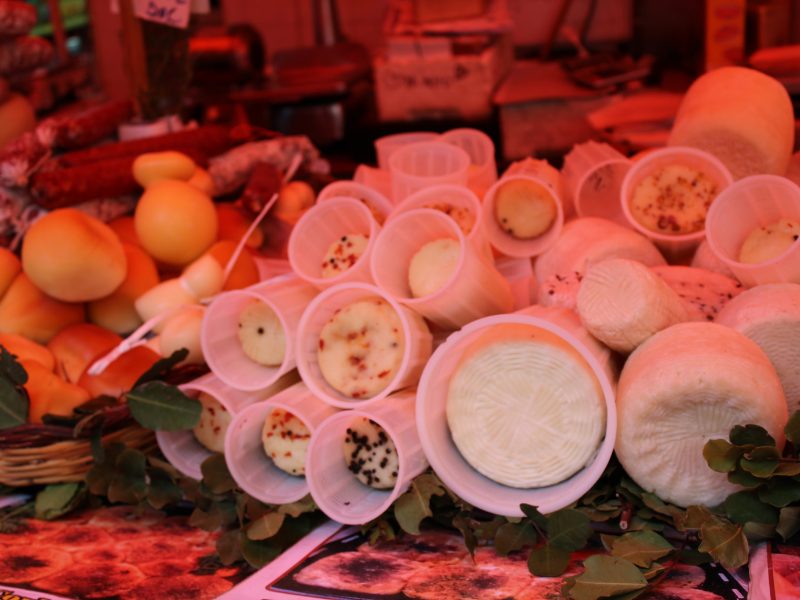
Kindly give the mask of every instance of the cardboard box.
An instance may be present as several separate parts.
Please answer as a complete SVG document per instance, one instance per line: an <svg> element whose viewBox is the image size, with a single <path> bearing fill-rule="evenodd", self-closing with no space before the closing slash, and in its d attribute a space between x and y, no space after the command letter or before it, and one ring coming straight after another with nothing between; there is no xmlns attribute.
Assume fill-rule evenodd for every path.
<svg viewBox="0 0 800 600"><path fill-rule="evenodd" d="M482 15L486 11L487 5L486 0L415 0L414 5L414 11L417 22L423 23L468 18L470 18Z"/></svg>

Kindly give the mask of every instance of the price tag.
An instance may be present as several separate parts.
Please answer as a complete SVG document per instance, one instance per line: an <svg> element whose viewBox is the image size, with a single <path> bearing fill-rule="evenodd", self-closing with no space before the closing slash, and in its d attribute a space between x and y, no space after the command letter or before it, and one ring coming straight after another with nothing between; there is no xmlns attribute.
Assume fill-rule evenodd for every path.
<svg viewBox="0 0 800 600"><path fill-rule="evenodd" d="M207 14L211 12L210 0L191 0L191 12L195 14ZM112 14L119 14L120 10L119 5L119 0L110 0L110 9Z"/></svg>
<svg viewBox="0 0 800 600"><path fill-rule="evenodd" d="M188 27L191 5L189 0L134 0L133 3L134 14L139 18L169 26L184 29Z"/></svg>

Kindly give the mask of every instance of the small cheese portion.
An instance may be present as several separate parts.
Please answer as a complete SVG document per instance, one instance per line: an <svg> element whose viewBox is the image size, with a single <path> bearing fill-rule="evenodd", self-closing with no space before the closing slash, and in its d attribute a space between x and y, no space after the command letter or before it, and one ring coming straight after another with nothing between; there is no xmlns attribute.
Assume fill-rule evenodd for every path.
<svg viewBox="0 0 800 600"><path fill-rule="evenodd" d="M713 321L724 306L743 291L741 283L725 275L699 268L678 265L652 267L652 270L685 302L689 315L689 320L702 321Z"/></svg>
<svg viewBox="0 0 800 600"><path fill-rule="evenodd" d="M582 356L555 335L537 328L516 325L496 326L478 338L465 352L464 357L451 378L447 396L446 415L453 441L464 459L480 473L498 483L516 488L535 488L557 484L575 474L592 461L604 435L606 416L604 397L599 382Z"/></svg>
<svg viewBox="0 0 800 600"><path fill-rule="evenodd" d="M514 179L501 184L495 194L494 216L500 228L510 235L518 239L532 239L544 233L552 226L557 216L557 207L551 190L547 187L534 181L526 179Z"/></svg>
<svg viewBox="0 0 800 600"><path fill-rule="evenodd" d="M397 481L399 466L399 458L395 444L382 427L373 421L364 417L359 417L353 421L347 431L343 446L344 457L349 470L353 473L360 482L375 489L392 489Z"/></svg>
<svg viewBox="0 0 800 600"><path fill-rule="evenodd" d="M429 208L440 211L449 216L456 222L463 233L467 235L471 232L474 226L476 218L472 211L463 206L458 206L445 202L438 202L436 203L430 203L423 205L423 208Z"/></svg>
<svg viewBox="0 0 800 600"><path fill-rule="evenodd" d="M366 250L369 241L369 237L358 233L351 233L342 236L330 245L323 259L321 266L323 278L329 278L334 277L346 271L356 263Z"/></svg>
<svg viewBox="0 0 800 600"><path fill-rule="evenodd" d="M719 191L717 183L702 171L680 164L672 164L659 169L647 176L633 189L629 204L632 216L641 225L651 231L662 234L681 235L695 233L704 229L707 211Z"/></svg>
<svg viewBox="0 0 800 600"><path fill-rule="evenodd" d="M265 303L256 299L248 303L239 315L237 335L244 354L253 361L261 365L273 367L281 365L284 359L286 343L284 330L279 318L272 309Z"/></svg>
<svg viewBox="0 0 800 600"><path fill-rule="evenodd" d="M461 254L460 244L457 240L450 238L442 238L427 243L418 250L411 259L408 272L409 286L412 296L416 298L430 295L442 289L452 277L458 264Z"/></svg>
<svg viewBox="0 0 800 600"><path fill-rule="evenodd" d="M785 218L776 222L754 229L745 239L741 247L738 259L740 263L756 264L768 261L778 257L785 253L800 237L800 220Z"/></svg>
<svg viewBox="0 0 800 600"><path fill-rule="evenodd" d="M305 475L305 461L308 444L311 436L311 432L302 420L286 410L276 408L271 411L265 421L262 433L262 445L267 456L271 458L276 467L290 475L301 476Z"/></svg>
<svg viewBox="0 0 800 600"><path fill-rule="evenodd" d="M329 385L344 395L357 399L369 398L381 392L394 378L402 361L405 343L400 318L394 309L383 299L375 298L353 303L339 310L321 330L317 358L322 376Z"/></svg>
<svg viewBox="0 0 800 600"><path fill-rule="evenodd" d="M200 393L197 398L202 407L199 423L192 431L199 442L210 451L220 453L224 452L224 442L227 429L232 419L231 415L225 407L211 395L204 393Z"/></svg>

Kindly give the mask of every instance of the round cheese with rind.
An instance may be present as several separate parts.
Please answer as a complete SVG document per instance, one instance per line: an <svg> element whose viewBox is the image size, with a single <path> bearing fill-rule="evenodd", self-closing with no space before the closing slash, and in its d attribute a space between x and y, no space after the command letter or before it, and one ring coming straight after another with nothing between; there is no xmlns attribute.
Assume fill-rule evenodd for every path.
<svg viewBox="0 0 800 600"><path fill-rule="evenodd" d="M690 322L672 326L654 335L630 355L622 371L617 391L618 428L615 451L625 471L639 486L666 501L682 506L699 505L716 506L739 487L727 481L726 475L711 470L703 456L703 446L711 439L728 439L730 429L736 425L755 424L762 426L773 436L780 449L784 441L783 429L787 420L786 404L778 375L765 354L756 344L737 331L717 324Z"/></svg>
<svg viewBox="0 0 800 600"><path fill-rule="evenodd" d="M259 300L254 299L243 308L239 316L237 334L242 350L247 357L259 364L266 366L280 366L284 360L286 349L285 333L279 318L270 306Z"/></svg>
<svg viewBox="0 0 800 600"><path fill-rule="evenodd" d="M262 445L267 456L271 458L276 467L290 475L301 476L305 475L305 461L308 444L311 436L311 432L303 421L293 414L280 408L275 408L270 412L265 421L262 433Z"/></svg>
<svg viewBox="0 0 800 600"><path fill-rule="evenodd" d="M395 444L382 427L375 422L365 417L359 417L354 420L347 429L343 447L344 457L349 470L364 484L377 489L391 489L396 485L399 467L399 458Z"/></svg>
<svg viewBox="0 0 800 600"><path fill-rule="evenodd" d="M202 407L200 420L193 430L196 439L211 452L224 453L224 442L228 427L232 419L231 413L214 397L206 393L200 393L197 398Z"/></svg>
<svg viewBox="0 0 800 600"><path fill-rule="evenodd" d="M409 264L408 276L411 295L416 298L430 295L442 289L452 277L457 267L461 254L461 247L459 241L451 238L441 238L424 244L413 256Z"/></svg>
<svg viewBox="0 0 800 600"><path fill-rule="evenodd" d="M746 237L740 249L738 258L740 263L755 264L762 263L778 257L785 253L800 237L800 222L795 219L784 218L776 222L756 228Z"/></svg>

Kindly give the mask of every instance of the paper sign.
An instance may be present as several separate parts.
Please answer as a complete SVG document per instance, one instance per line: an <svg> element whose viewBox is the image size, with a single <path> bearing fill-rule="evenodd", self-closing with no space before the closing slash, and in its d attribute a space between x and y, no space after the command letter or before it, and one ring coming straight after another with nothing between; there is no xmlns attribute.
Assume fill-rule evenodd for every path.
<svg viewBox="0 0 800 600"><path fill-rule="evenodd" d="M133 9L136 16L142 19L178 28L184 29L188 27L191 5L189 0L133 0Z"/></svg>
<svg viewBox="0 0 800 600"><path fill-rule="evenodd" d="M209 14L211 9L210 4L210 0L191 0L191 13L196 14ZM119 0L110 0L110 9L113 14L119 14L120 10L119 4Z"/></svg>

